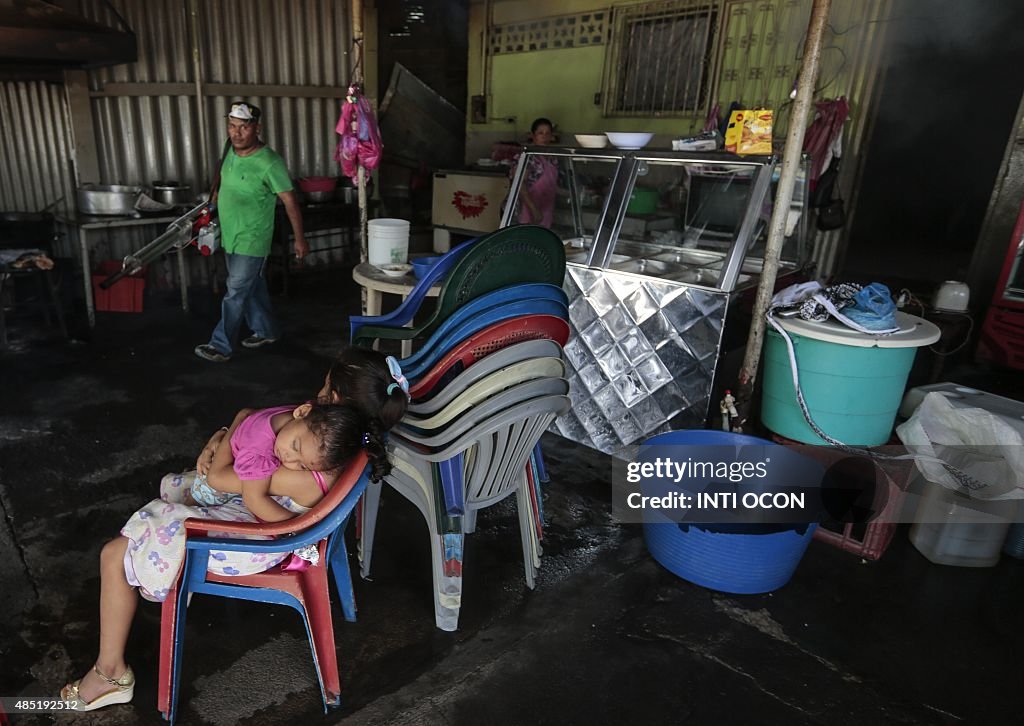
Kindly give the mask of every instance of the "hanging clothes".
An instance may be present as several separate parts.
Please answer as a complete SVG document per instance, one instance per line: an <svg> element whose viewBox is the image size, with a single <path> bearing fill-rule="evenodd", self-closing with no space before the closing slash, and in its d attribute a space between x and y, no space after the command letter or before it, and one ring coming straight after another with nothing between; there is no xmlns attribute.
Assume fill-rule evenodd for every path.
<svg viewBox="0 0 1024 726"><path fill-rule="evenodd" d="M810 174L810 190L814 190L823 172L828 169L833 157L841 155L841 136L842 128L849 114L849 104L844 96L835 99L815 102L816 111L814 119L808 128L804 139L803 152L812 156L812 164Z"/></svg>
<svg viewBox="0 0 1024 726"><path fill-rule="evenodd" d="M357 85L348 87L348 94L342 103L341 114L336 126L336 131L341 137L336 149L335 158L341 166L342 173L355 180L360 166L368 171L374 169L379 165L383 147L377 122L371 106Z"/></svg>

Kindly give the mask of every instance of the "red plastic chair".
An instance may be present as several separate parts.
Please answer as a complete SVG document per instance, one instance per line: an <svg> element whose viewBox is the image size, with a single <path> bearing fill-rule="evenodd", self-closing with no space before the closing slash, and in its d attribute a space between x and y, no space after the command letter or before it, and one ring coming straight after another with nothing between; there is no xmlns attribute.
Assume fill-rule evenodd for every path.
<svg viewBox="0 0 1024 726"><path fill-rule="evenodd" d="M325 707L340 704L340 684L328 587L327 569L332 568L346 621L355 621L355 605L344 539L345 524L367 485L367 455L361 452L348 463L338 480L324 498L309 511L292 519L271 523L250 523L192 518L185 520L187 554L182 570L162 606L158 694L158 708L172 724L176 715L178 673L184 633L185 609L189 592L195 592L290 606L301 612L305 622ZM285 571L281 565L264 572L245 576L228 576L207 572L206 567L210 550L221 550L282 552L307 544L316 543L320 554L319 563L304 570ZM268 536L273 539L239 539L205 536L210 532Z"/></svg>
<svg viewBox="0 0 1024 726"><path fill-rule="evenodd" d="M559 317L550 315L528 315L495 324L458 344L426 374L410 386L410 394L414 400L426 396L438 386L442 386L475 362L496 351L518 342L544 338L554 340L564 347L568 339L570 330L567 322Z"/></svg>

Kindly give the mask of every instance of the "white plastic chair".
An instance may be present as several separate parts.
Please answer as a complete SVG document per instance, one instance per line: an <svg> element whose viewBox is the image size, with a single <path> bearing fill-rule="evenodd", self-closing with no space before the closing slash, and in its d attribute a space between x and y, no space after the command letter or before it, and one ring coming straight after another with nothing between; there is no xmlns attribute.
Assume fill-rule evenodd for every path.
<svg viewBox="0 0 1024 726"><path fill-rule="evenodd" d="M392 434L389 450L395 467L385 480L420 509L426 521L430 535L436 624L441 629L451 631L457 629L462 587L462 552L465 533L464 521L477 511L516 493L526 582L532 590L540 563L540 551L526 466L534 446L554 419L569 409L568 384L563 378L537 380L518 385L468 410L441 433L426 435L411 432L402 427ZM435 475L435 463L447 461L461 454L463 458L463 495L467 517L449 517L445 511L444 499ZM363 576L369 576L380 484L370 486L364 499L361 555Z"/></svg>

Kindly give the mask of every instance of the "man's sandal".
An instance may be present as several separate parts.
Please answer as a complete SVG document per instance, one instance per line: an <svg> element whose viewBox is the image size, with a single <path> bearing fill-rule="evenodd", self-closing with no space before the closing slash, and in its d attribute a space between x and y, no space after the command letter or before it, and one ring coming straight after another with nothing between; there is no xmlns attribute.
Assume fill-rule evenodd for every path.
<svg viewBox="0 0 1024 726"><path fill-rule="evenodd" d="M99 677L115 688L98 696L90 702L84 701L79 694L80 679L66 685L61 691L61 699L66 702L75 704L73 710L80 711L90 711L112 705L128 703L132 700L134 693L135 678L132 670L129 666L123 675L116 680L105 675L94 665L93 670Z"/></svg>

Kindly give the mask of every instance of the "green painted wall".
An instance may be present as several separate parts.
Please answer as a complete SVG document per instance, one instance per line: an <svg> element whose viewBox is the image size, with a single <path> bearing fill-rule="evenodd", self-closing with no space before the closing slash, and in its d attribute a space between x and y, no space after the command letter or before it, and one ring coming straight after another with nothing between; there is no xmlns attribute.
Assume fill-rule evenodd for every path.
<svg viewBox="0 0 1024 726"><path fill-rule="evenodd" d="M532 120L543 115L555 122L566 143L574 143L570 134L609 131L650 131L670 137L684 135L703 126L704 119L672 118L604 118L600 104L594 104L594 95L601 92L607 45L494 55L490 60L490 82L488 104L489 123L475 125L467 116L467 136L472 148L474 139L524 140ZM551 2L519 0L492 4L493 22L499 24L592 10L609 10L610 4L588 0L566 0ZM470 9L470 51L468 87L470 96L482 93L483 63L484 3L475 3ZM467 159L474 159L478 155L467 149ZM611 3L618 6L633 3ZM503 120L514 117L513 123Z"/></svg>
<svg viewBox="0 0 1024 726"><path fill-rule="evenodd" d="M468 95L487 93L488 123L472 123L471 111L467 115L467 162L489 154L493 141L525 141L531 121L540 115L553 119L566 144L573 144L572 134L608 131L653 131L656 135L653 146L668 147L671 138L699 132L704 124L704 110L690 117L604 117L601 106L594 103L595 94L603 91L604 58L612 46L604 45L483 56L486 11L494 26L638 3L632 2L599 3L592 0L511 0L473 3L470 8ZM746 106L774 108L776 115L776 139L784 135L792 105L789 97L799 66L812 0L718 0L720 12L717 35L720 52L715 65L714 96L725 108L732 100L742 100ZM877 72L877 32L889 0L834 0L822 53L817 98L848 95L853 111L850 132L857 130Z"/></svg>

